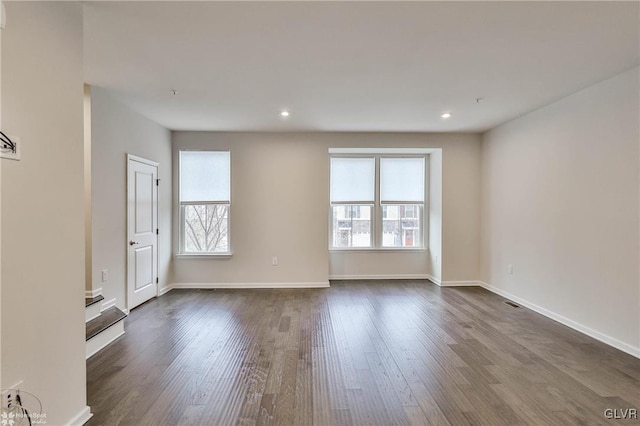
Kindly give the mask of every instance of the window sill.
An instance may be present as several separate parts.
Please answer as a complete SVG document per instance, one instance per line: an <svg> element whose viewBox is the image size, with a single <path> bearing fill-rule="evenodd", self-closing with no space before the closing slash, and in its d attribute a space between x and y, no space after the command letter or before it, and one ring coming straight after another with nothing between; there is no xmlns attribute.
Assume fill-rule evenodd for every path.
<svg viewBox="0 0 640 426"><path fill-rule="evenodd" d="M340 249L330 248L329 251L331 253L351 253L355 252L362 253L362 252L367 253L383 253L395 252L393 253L402 252L413 252L411 253L420 252L426 252L429 250L426 248L348 248Z"/></svg>
<svg viewBox="0 0 640 426"><path fill-rule="evenodd" d="M221 253L217 254L213 253L209 254L176 254L173 256L177 259L230 259L234 253L230 252L231 253Z"/></svg>

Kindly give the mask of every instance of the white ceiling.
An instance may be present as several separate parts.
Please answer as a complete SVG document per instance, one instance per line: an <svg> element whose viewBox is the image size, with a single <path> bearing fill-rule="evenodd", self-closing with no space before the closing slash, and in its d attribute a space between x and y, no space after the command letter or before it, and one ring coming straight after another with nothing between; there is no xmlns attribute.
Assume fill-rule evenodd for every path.
<svg viewBox="0 0 640 426"><path fill-rule="evenodd" d="M173 130L270 131L483 131L640 64L639 2L599 2L138 2L90 2L85 4L85 70L87 83L107 88L128 105L162 125ZM292 115L285 120L278 115L281 109L288 109ZM454 116L444 121L439 115L449 110ZM179 91L177 97L170 94L171 88Z"/></svg>

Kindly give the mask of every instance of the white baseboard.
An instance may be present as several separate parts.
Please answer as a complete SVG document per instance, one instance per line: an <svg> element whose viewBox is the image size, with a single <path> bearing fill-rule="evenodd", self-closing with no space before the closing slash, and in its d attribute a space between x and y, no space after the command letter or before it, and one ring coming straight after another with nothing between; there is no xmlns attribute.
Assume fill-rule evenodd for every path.
<svg viewBox="0 0 640 426"><path fill-rule="evenodd" d="M114 341L116 339L125 333L124 326L124 318L90 339L86 343L86 357L87 359L94 355Z"/></svg>
<svg viewBox="0 0 640 426"><path fill-rule="evenodd" d="M442 281L438 284L442 287L464 287L477 286L481 286L480 282L478 281Z"/></svg>
<svg viewBox="0 0 640 426"><path fill-rule="evenodd" d="M160 290L160 295L164 294L173 289L258 289L260 288L265 289L298 288L327 288L331 286L328 281L324 282L294 282L272 283L174 283Z"/></svg>
<svg viewBox="0 0 640 426"><path fill-rule="evenodd" d="M536 312L599 341L620 350L637 358L640 358L640 348L630 345L612 337L592 329L582 324L523 299L499 288L490 285L484 282L478 284L487 290L511 300Z"/></svg>
<svg viewBox="0 0 640 426"><path fill-rule="evenodd" d="M116 306L116 298L113 298L109 300L103 302L101 307L100 312L102 312L114 306Z"/></svg>
<svg viewBox="0 0 640 426"><path fill-rule="evenodd" d="M481 285L479 281L475 281L471 280L467 281L443 281L433 276L429 275L427 278L435 284L442 287L462 287L479 286Z"/></svg>
<svg viewBox="0 0 640 426"><path fill-rule="evenodd" d="M427 278L435 284L439 286L441 285L441 280L431 275L428 275Z"/></svg>
<svg viewBox="0 0 640 426"><path fill-rule="evenodd" d="M164 287L159 289L158 292L158 297L163 295L167 293L173 289L173 287L172 285L168 285Z"/></svg>
<svg viewBox="0 0 640 426"><path fill-rule="evenodd" d="M91 290L86 290L85 293L85 297L88 298L93 298L98 296L102 294L102 288L99 288Z"/></svg>
<svg viewBox="0 0 640 426"><path fill-rule="evenodd" d="M398 279L411 280L409 279L419 280L430 279L430 276L426 274L401 274L399 275L330 275L328 280L394 280Z"/></svg>
<svg viewBox="0 0 640 426"><path fill-rule="evenodd" d="M85 406L82 410L69 421L65 425L72 426L81 426L85 424L93 415L90 411L90 407L89 406Z"/></svg>

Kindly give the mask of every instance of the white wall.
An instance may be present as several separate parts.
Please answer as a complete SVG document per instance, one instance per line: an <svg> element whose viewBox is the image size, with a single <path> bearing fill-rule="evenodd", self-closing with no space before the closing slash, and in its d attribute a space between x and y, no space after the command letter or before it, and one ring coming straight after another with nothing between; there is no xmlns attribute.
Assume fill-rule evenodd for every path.
<svg viewBox="0 0 640 426"><path fill-rule="evenodd" d="M172 187L171 136L168 130L135 112L117 100L101 87L91 87L92 159L92 280L94 289L102 287L106 303L115 297L117 306L123 309L127 308L126 293L126 260L127 252L126 205L127 153L158 162L161 182L159 189L159 251L158 271L161 288L171 281L171 219ZM101 270L108 269L108 282L102 282Z"/></svg>
<svg viewBox="0 0 640 426"><path fill-rule="evenodd" d="M568 323L612 344L640 355L639 198L639 75L637 68L586 89L490 131L483 137L482 180L482 280L499 290L541 307ZM506 273L509 264L513 264L513 275Z"/></svg>
<svg viewBox="0 0 640 426"><path fill-rule="evenodd" d="M57 3L5 2L9 23L2 33L2 130L22 138L22 162L2 160L2 375L1 387L6 388L23 379L22 389L39 396L49 424L68 424L72 419L87 413L86 392L84 306L83 131L82 6L78 3Z"/></svg>
<svg viewBox="0 0 640 426"><path fill-rule="evenodd" d="M443 218L442 197L442 150L438 150L430 155L429 168L429 216L428 220L429 224L428 236L429 240L428 247L429 247L428 266L432 281L440 285L442 281L442 222ZM476 229L476 237L479 243L479 229ZM479 253L476 253L476 263L478 259ZM478 215L475 215L475 220L478 220ZM479 192L476 185L476 193Z"/></svg>
<svg viewBox="0 0 640 426"><path fill-rule="evenodd" d="M85 287L88 297L94 297L92 282L93 278L92 261L92 194L91 164L92 162L91 145L91 86L84 83L83 92L83 117L84 131L83 135L84 143L84 206L85 228Z"/></svg>
<svg viewBox="0 0 640 426"><path fill-rule="evenodd" d="M232 157L232 192L231 235L234 254L231 259L174 259L175 283L274 283L327 282L328 276L373 275L423 275L431 273L431 263L428 252L399 254L395 253L328 253L328 148L366 148L399 147L443 148L443 186L453 193L445 199L443 209L443 239L450 235L451 240L444 243L444 252L439 258L445 269L444 280L477 280L479 263L479 195L480 135L464 134L301 133L247 133L173 132L174 161L177 165L177 153L180 148L230 149ZM174 248L177 252L177 208L174 212L175 221ZM279 266L271 266L272 256L279 257ZM177 197L177 185L173 194Z"/></svg>
<svg viewBox="0 0 640 426"><path fill-rule="evenodd" d="M443 142L442 179L442 249L442 279L444 283L467 282L474 282L478 280L480 263L480 192L481 144L474 141L480 140L479 135L469 135L469 139L465 142L456 140Z"/></svg>

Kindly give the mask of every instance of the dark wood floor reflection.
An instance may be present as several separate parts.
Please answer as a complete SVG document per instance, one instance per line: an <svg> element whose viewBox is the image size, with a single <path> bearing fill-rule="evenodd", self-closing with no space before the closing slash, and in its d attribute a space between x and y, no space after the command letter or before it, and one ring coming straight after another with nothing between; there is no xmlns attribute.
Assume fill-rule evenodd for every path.
<svg viewBox="0 0 640 426"><path fill-rule="evenodd" d="M333 282L330 289L252 290L175 290L134 310L126 320L126 335L87 362L88 401L94 415L89 425L256 424L318 425L467 424L505 425L528 424L537 425L606 424L605 409L640 409L640 361L526 309L509 306L501 298L479 288L440 288L424 281Z"/></svg>

